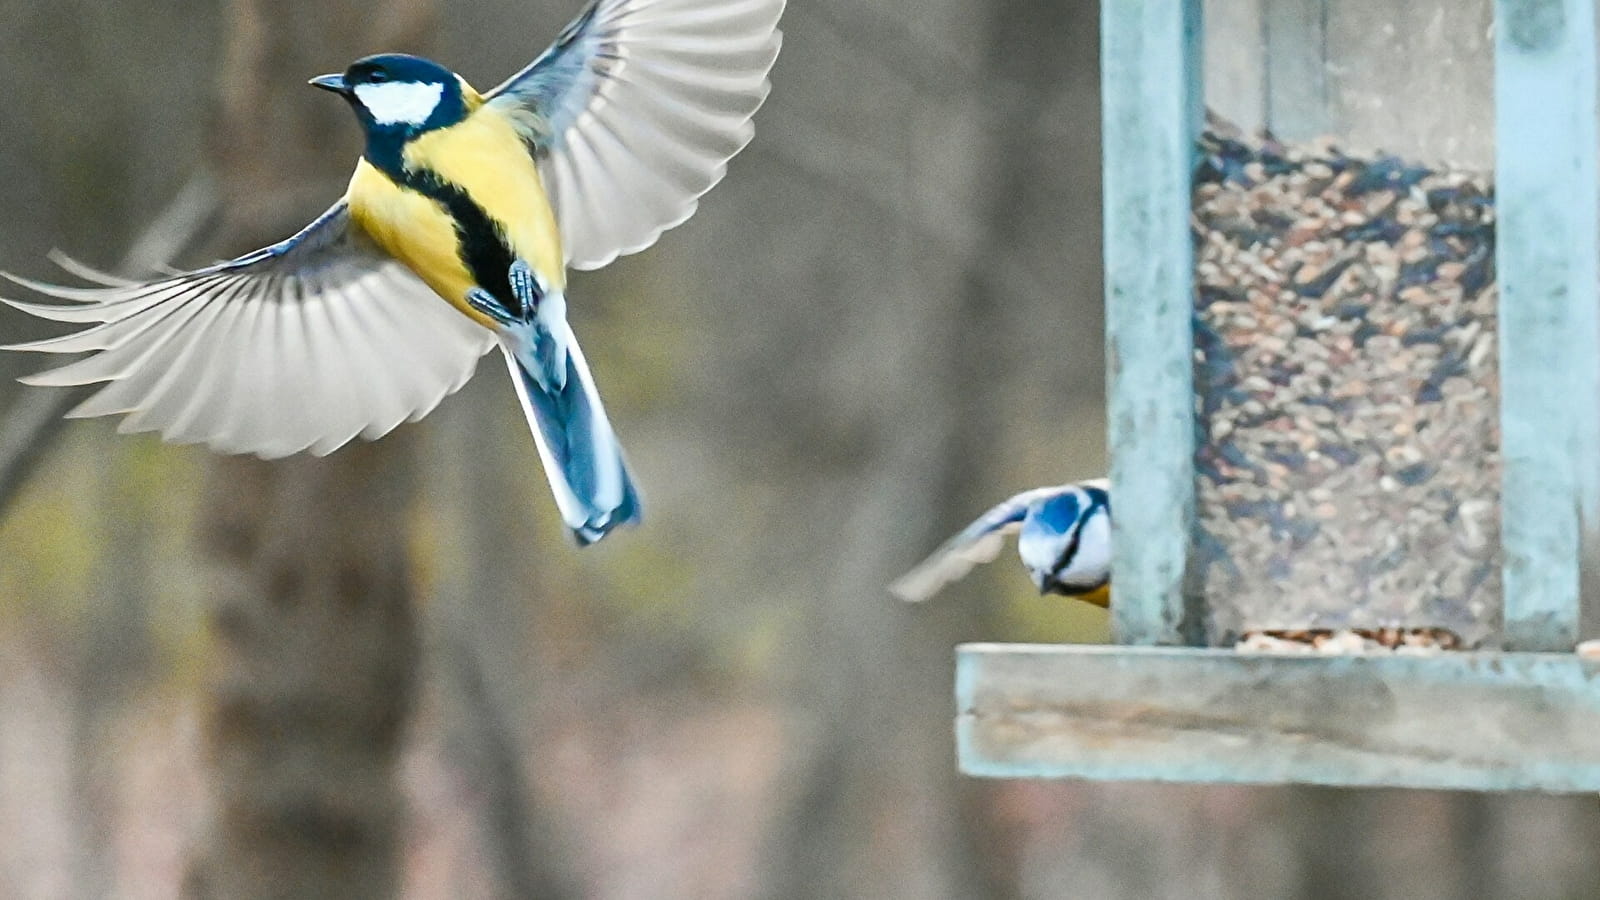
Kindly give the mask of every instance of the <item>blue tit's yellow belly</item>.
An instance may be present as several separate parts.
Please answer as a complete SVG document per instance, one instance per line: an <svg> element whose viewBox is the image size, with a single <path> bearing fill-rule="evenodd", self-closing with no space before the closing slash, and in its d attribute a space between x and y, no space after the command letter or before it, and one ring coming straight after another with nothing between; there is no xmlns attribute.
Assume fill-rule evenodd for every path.
<svg viewBox="0 0 1600 900"><path fill-rule="evenodd" d="M1110 600L1110 585L1107 583L1086 593L1073 595L1077 599L1084 601L1103 608L1108 608Z"/></svg>
<svg viewBox="0 0 1600 900"><path fill-rule="evenodd" d="M506 270L514 259L525 259L552 292L563 290L565 271L558 229L534 162L510 124L492 110L480 109L458 124L417 137L405 148L403 182L398 182L363 159L357 167L347 194L353 219L386 251L413 271L438 294L479 323L492 328L492 322L465 302L468 291L478 286L505 300Z"/></svg>

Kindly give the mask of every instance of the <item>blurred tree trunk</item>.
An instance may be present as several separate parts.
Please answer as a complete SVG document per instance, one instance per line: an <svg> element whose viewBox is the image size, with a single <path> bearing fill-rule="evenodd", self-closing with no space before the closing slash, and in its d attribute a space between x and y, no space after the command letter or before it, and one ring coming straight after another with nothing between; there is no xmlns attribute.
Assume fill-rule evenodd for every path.
<svg viewBox="0 0 1600 900"><path fill-rule="evenodd" d="M220 569L210 609L218 659L205 710L214 821L191 863L187 891L195 897L387 898L398 892L404 800L395 776L402 741L415 701L419 649L408 559L406 521L414 492L410 435L403 429L378 444L355 444L326 459L300 458L270 463L248 458L218 458L212 465L202 543ZM279 239L297 229L338 196L360 146L357 127L342 103L304 87L306 79L378 49L418 49L434 31L436 9L432 0L232 0L228 8L228 41L220 80L221 106L211 145L224 203L215 253L231 254Z"/></svg>
<svg viewBox="0 0 1600 900"><path fill-rule="evenodd" d="M86 899L112 896L116 844L114 812L120 754L118 731L127 702L146 685L153 653L149 620L151 544L148 522L152 511L147 490L136 477L142 448L122 442L112 447L115 436L105 432L97 437L108 465L100 472L100 489L104 495L101 546L110 550L96 560L95 609L86 615L73 671L74 687L72 770L75 821L73 879L73 896Z"/></svg>
<svg viewBox="0 0 1600 900"><path fill-rule="evenodd" d="M539 713L537 644L532 638L532 611L540 606L536 583L530 576L527 543L505 538L528 528L525 495L508 487L504 479L483 477L484 472L540 477L521 435L524 425L507 414L517 403L506 385L480 378L436 413L439 425L429 433L429 458L474 461L473 466L437 466L432 483L441 560L437 594L430 604L427 622L431 681L441 700L445 761L478 799L475 837L483 846L497 897L553 900L580 895L577 875L562 864L574 858L565 845L565 834L535 799L527 770L529 721Z"/></svg>
<svg viewBox="0 0 1600 900"><path fill-rule="evenodd" d="M405 516L411 491L405 447L396 444L347 447L335 460L221 461L213 468L205 547L228 571L211 604L219 667L208 701L206 721L215 820L192 872L191 890L198 897L388 897L396 892L403 801L395 776L402 738L414 701L418 648L405 546Z"/></svg>
<svg viewBox="0 0 1600 900"><path fill-rule="evenodd" d="M960 16L951 24L979 35L970 73L898 67L913 89L890 121L906 130L894 167L918 167L908 174L893 299L879 295L863 302L887 307L896 332L920 336L898 361L859 383L880 411L866 444L882 451L876 467L858 472L839 506L844 546L818 599L813 642L795 663L803 699L828 725L811 759L800 762L799 788L775 843L777 860L766 894L774 898L862 896L920 898L999 898L1017 896L1019 886L996 839L985 785L958 774L952 748L953 646L985 636L986 606L953 598L919 607L897 604L881 587L899 572L882 570L886 560L908 564L1017 486L1003 476L1007 407L996 402L994 384L1018 380L1017 369L1035 363L1018 352L1042 325L1006 308L1024 279L1012 270L1029 235L1025 222L1043 165L1061 166L1060 156L1040 157L1036 130L996 125L1028 118L1007 105L1042 107L1064 85L1061 35L1094 19L1087 5L1014 0L984 7L981 27ZM930 16L891 43L908 45L908 56L940 41ZM940 228L928 214L955 206L962 216L942 245L929 234ZM882 357L887 329L857 328L873 346L855 348L863 362ZM917 397L921 412L911 423L891 411L908 397ZM1038 483L1059 481L1075 463L1060 457ZM965 145L964 155L931 152L929 141ZM1056 370L1068 360L1037 359L1039 367ZM1092 307L1081 311L1084 329L1093 329ZM950 198L981 199L964 208Z"/></svg>

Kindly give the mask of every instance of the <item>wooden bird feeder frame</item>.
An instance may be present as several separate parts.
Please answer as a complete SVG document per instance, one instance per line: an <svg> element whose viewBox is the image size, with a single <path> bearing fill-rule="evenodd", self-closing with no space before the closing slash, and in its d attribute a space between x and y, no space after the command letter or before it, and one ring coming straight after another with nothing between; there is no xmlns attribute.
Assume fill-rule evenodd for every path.
<svg viewBox="0 0 1600 900"><path fill-rule="evenodd" d="M1195 592L1185 589L1195 525L1194 253L1191 236L1192 173L1202 113L1202 0L1102 0L1105 270L1115 542L1113 646L971 644L957 648L957 736L960 767L969 775L1236 783L1302 783L1481 790L1600 791L1600 661L1578 655L1581 549L1595 534L1600 451L1595 422L1600 405L1600 177L1597 172L1595 0L1493 0L1494 157L1500 372L1501 522L1504 598L1498 648L1413 655L1276 655L1194 646ZM1308 66L1279 60L1301 74Z"/></svg>

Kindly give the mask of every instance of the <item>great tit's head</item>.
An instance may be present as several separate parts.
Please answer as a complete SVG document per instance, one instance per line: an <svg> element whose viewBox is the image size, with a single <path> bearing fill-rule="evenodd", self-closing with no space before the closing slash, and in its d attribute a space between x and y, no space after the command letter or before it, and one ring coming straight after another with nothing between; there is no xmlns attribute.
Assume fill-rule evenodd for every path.
<svg viewBox="0 0 1600 900"><path fill-rule="evenodd" d="M323 75L310 80L309 84L345 96L369 132L387 133L408 137L459 122L468 112L460 79L451 71L429 60L405 54L381 54L357 60L342 74Z"/></svg>

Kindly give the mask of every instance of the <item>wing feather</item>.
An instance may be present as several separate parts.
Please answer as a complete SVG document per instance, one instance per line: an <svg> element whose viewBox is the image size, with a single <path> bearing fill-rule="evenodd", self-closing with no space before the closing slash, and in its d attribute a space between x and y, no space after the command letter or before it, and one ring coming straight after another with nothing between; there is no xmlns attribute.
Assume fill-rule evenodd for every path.
<svg viewBox="0 0 1600 900"><path fill-rule="evenodd" d="M242 330L250 308L249 304L231 301L232 292L207 306L217 306L216 317L196 332L197 355L192 373L227 372L230 364L227 355L239 341L248 340L248 333ZM228 395L215 383L206 390L194 390L172 415L171 423L162 432L164 437L177 442L192 443L207 441L210 426L224 414L222 408L229 400ZM186 378L191 384L206 375L194 374ZM110 393L122 382L114 382L103 392ZM141 424L135 421L134 425L125 427L136 428Z"/></svg>
<svg viewBox="0 0 1600 900"><path fill-rule="evenodd" d="M412 405L400 391L385 390L364 380L349 377L345 367L357 371L378 369L382 364L376 341L350 341L347 336L378 334L382 317L366 316L366 303L338 303L321 300L306 305L308 356L313 361L323 359L324 353L315 352L318 337L333 345L349 347L350 354L345 358L329 361L328 367L333 370L328 381L341 383L346 392L341 398L341 402L371 409L370 421L360 434L367 439L375 439L403 423L410 414Z"/></svg>
<svg viewBox="0 0 1600 900"><path fill-rule="evenodd" d="M5 302L44 318L89 326L69 334L7 348L52 353L91 352L87 358L23 379L35 385L105 384L70 413L72 417L125 414L119 431L159 431L166 439L271 458L308 450L320 456L361 435L375 439L403 422L420 418L469 379L478 359L494 345L492 335L447 304L362 233L341 201L292 238L236 259L142 283L127 282L72 262L63 266L97 285L66 287L7 275L15 283L74 305Z"/></svg>
<svg viewBox="0 0 1600 900"><path fill-rule="evenodd" d="M149 411L141 414L137 407L124 426L131 430L138 428L141 420L170 421L169 430L181 440L187 435L190 441L202 440L204 436L193 434L193 423L198 419L198 411L208 398L207 393L185 390L183 385L195 382L214 366L220 349L228 346L227 342L213 337L230 328L241 313L242 304L225 302L206 304L199 315L206 317L206 321L196 323L189 346L161 384L154 388L142 406Z"/></svg>
<svg viewBox="0 0 1600 900"><path fill-rule="evenodd" d="M166 385L182 379L187 367L165 367L149 364L181 330L188 332L182 360L185 364L196 356L206 357L213 346L199 339L213 328L213 322L231 310L225 303L196 304L173 315L162 317L147 330L132 333L105 351L88 357L79 365L88 365L97 360L118 360L122 365L116 373L109 370L97 374L102 376L82 383L109 382L66 414L70 419L117 414L135 414L142 408L153 405ZM32 383L41 383L42 378L71 369L70 365L61 369L48 371L33 379Z"/></svg>
<svg viewBox="0 0 1600 900"><path fill-rule="evenodd" d="M52 250L46 254L46 258L71 275L87 282L110 287L127 287L137 284L137 281L108 273L80 261L58 250Z"/></svg>
<svg viewBox="0 0 1600 900"><path fill-rule="evenodd" d="M394 387L386 360L404 359L398 352L386 357L385 353L392 350L392 340L379 327L344 329L336 312L358 317L370 303L369 298L346 296L352 286L326 280L315 270L293 279L284 288L285 302L300 308L302 331L301 351L306 359L303 379L323 392L319 402L309 412L301 437L306 449L317 455L326 454L380 421L387 426L378 436L400 424L391 411L406 401ZM374 325L387 323L382 312L374 309ZM368 373L384 373L374 380Z"/></svg>
<svg viewBox="0 0 1600 900"><path fill-rule="evenodd" d="M218 347L227 345L220 341L208 340L212 324L226 313L237 310L237 305L228 302L242 290L242 284L230 283L215 303L189 305L193 312L174 325L188 325L188 319L195 320L173 339L178 345L168 351L165 344L143 360L130 366L126 373L73 412L80 417L90 414L130 413L118 428L127 432L137 431L144 420L171 420L176 425L182 412L193 404L198 392L186 390L184 386L203 376ZM102 398L114 402L120 396L127 397L100 412L87 405ZM156 353L165 354L158 365L152 358Z"/></svg>
<svg viewBox="0 0 1600 900"><path fill-rule="evenodd" d="M390 393L398 401L385 409L385 416L371 424L374 429L385 426L393 428L406 421L415 409L432 406L428 387L435 386L443 393L452 382L453 376L447 367L437 368L428 347L428 336L415 334L390 317L375 314L379 309L373 302L385 294L374 286L370 278L351 283L349 290L368 302L351 304L347 307L359 318L355 324L358 330L378 337L371 348L410 360L406 370L393 373Z"/></svg>
<svg viewBox="0 0 1600 900"><path fill-rule="evenodd" d="M699 198L723 178L727 163L754 135L750 120L769 92L767 77L782 40L776 27L786 0L593 0L542 56L486 96L490 105L513 120L529 143L556 212L569 265L583 270L601 267L619 255L640 251L693 214ZM647 130L627 125L646 117L656 126Z"/></svg>
<svg viewBox="0 0 1600 900"><path fill-rule="evenodd" d="M922 562L890 585L889 590L895 596L907 602L922 602L931 598L946 585L965 576L976 565L994 560L1003 547L1005 537L1019 531L1031 503L1042 497L1063 490L1064 486L1033 489L1020 493L993 507L943 544Z"/></svg>

